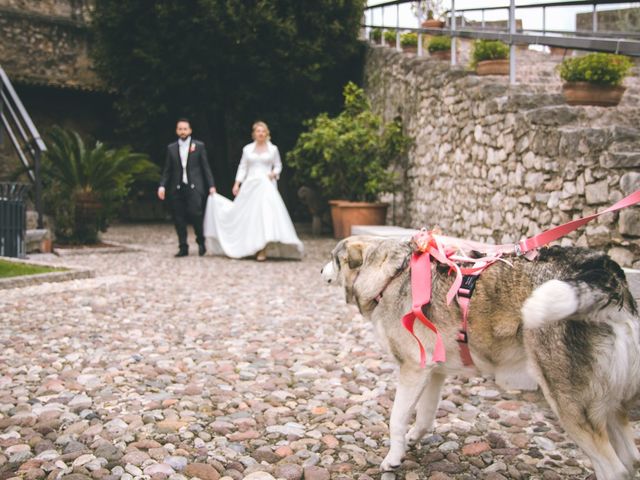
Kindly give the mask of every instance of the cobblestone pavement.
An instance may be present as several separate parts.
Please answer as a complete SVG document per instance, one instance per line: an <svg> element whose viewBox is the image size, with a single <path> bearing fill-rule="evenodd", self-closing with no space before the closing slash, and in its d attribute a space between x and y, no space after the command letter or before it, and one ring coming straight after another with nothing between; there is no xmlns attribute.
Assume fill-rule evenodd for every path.
<svg viewBox="0 0 640 480"><path fill-rule="evenodd" d="M304 238L307 254L302 262L234 260L210 256L175 259L176 241L171 226L114 226L104 238L132 246L135 250L123 253L85 254L41 257L56 263L89 266L96 270L96 278L0 291L0 478L132 479L136 478L169 479L298 479L381 478L376 468L388 449L387 421L394 393L394 365L378 348L369 325L343 300L341 290L324 286L318 273L335 241ZM447 382L434 433L409 455L397 477L409 479L532 479L589 478L589 462L564 433L538 393L501 392L490 380L482 378L454 378Z"/></svg>

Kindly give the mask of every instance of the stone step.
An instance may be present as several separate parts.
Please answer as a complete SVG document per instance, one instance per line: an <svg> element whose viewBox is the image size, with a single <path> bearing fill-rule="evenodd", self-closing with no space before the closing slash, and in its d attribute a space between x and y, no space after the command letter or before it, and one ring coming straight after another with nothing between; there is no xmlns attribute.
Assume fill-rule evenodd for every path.
<svg viewBox="0 0 640 480"><path fill-rule="evenodd" d="M352 235L367 235L389 237L405 237L409 238L419 230L388 225L352 225L351 230Z"/></svg>
<svg viewBox="0 0 640 480"><path fill-rule="evenodd" d="M26 253L52 253L52 241L50 229L28 229L26 232Z"/></svg>
<svg viewBox="0 0 640 480"><path fill-rule="evenodd" d="M640 301L640 270L633 269L629 269L625 268L624 270L629 286L629 288L636 301Z"/></svg>

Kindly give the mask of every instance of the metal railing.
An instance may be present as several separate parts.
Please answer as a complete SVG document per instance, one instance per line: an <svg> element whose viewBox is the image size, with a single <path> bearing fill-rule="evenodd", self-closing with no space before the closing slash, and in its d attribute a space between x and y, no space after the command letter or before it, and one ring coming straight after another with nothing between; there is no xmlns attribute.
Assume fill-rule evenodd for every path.
<svg viewBox="0 0 640 480"><path fill-rule="evenodd" d="M400 50L400 30L412 31L418 34L418 56L423 55L422 40L423 34L451 36L451 64L455 65L457 61L456 54L457 50L456 39L461 38L499 40L510 45L510 83L515 83L516 45L540 45L569 49L615 53L640 57L640 32L598 31L598 5L610 4L633 6L639 2L624 2L612 0L574 0L518 5L515 0L510 0L509 5L485 7L481 6L464 9L456 9L456 0L451 0L451 9L444 13L446 28L432 28L400 26L400 5L417 3L410 0L394 0L366 7L363 28L396 29L396 48ZM579 7L592 6L592 31L576 30L572 31L547 29L547 21L548 9L562 7ZM516 27L516 12L522 9L542 9L542 29L524 29ZM506 28L488 27L485 18L485 12L507 10L508 14ZM384 13L389 7L395 7L396 25L385 24ZM466 16L471 12L481 13L480 25L469 25ZM381 23L374 23L373 16L378 10L381 15ZM418 20L422 15L418 9ZM384 42L383 34L380 42Z"/></svg>
<svg viewBox="0 0 640 480"><path fill-rule="evenodd" d="M0 118L1 124L34 186L34 202L38 217L38 228L43 228L41 193L41 154L46 151L46 146L29 115L17 94L4 70L0 66ZM0 127L0 144L3 140L3 129Z"/></svg>

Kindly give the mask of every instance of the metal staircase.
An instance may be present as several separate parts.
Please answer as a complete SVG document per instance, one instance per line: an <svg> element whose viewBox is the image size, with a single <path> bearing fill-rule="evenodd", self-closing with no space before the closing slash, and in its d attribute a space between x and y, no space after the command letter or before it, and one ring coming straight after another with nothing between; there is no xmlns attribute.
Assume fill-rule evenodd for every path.
<svg viewBox="0 0 640 480"><path fill-rule="evenodd" d="M35 209L38 215L37 225L39 229L43 229L43 221L41 195L42 188L40 170L42 153L46 150L46 146L32 120L14 89L5 71L0 66L0 119L3 128L0 128L0 144L4 141L4 132L12 144L34 187L34 199Z"/></svg>

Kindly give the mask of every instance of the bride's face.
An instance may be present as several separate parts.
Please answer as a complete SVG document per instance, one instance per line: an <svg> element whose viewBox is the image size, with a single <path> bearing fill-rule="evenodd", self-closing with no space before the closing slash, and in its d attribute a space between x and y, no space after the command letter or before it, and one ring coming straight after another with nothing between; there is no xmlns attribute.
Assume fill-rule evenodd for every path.
<svg viewBox="0 0 640 480"><path fill-rule="evenodd" d="M261 126L257 126L254 130L254 137L255 141L259 143L263 143L266 140L267 136L267 132L265 128Z"/></svg>

